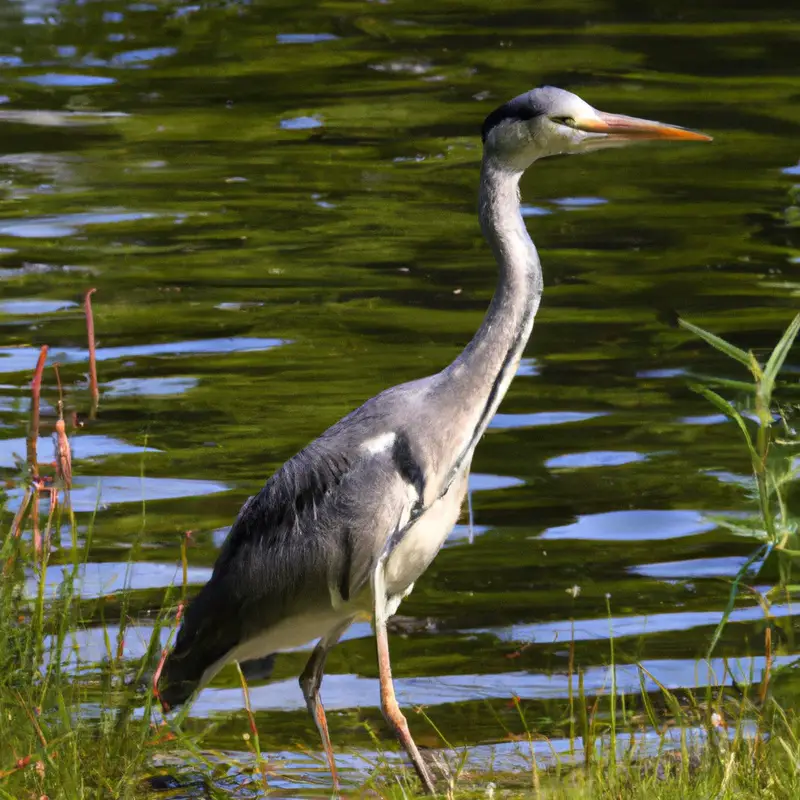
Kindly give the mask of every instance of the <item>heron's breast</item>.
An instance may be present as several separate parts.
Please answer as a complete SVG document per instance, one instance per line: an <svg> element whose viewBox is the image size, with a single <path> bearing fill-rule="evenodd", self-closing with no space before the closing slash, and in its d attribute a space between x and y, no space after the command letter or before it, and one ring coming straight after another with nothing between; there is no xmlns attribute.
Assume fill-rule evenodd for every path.
<svg viewBox="0 0 800 800"><path fill-rule="evenodd" d="M447 493L428 508L408 530L390 557L387 564L387 588L390 595L402 594L409 585L417 580L429 565L442 546L458 519L466 492L468 471L468 467L455 480Z"/></svg>

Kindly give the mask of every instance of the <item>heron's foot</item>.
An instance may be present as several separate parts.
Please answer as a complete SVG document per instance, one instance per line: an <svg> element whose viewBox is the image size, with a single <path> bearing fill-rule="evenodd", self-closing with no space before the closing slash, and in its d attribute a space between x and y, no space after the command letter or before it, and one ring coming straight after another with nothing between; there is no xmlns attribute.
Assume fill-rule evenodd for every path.
<svg viewBox="0 0 800 800"><path fill-rule="evenodd" d="M425 762L411 735L405 716L398 711L396 715L386 715L388 721L394 729L398 739L406 751L422 784L424 792L429 795L436 795L435 782L429 767Z"/></svg>

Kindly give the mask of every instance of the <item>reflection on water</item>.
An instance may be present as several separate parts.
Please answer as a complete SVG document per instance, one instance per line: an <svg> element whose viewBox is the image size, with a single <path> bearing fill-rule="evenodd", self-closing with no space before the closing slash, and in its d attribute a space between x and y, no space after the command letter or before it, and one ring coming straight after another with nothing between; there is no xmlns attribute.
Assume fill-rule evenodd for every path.
<svg viewBox="0 0 800 800"><path fill-rule="evenodd" d="M96 351L96 361L138 357L183 356L197 354L231 353L264 350L284 343L277 339L241 338L227 338L190 341L180 341L113 347L99 347ZM35 368L39 352L28 347L9 348L0 351L0 372L12 373ZM88 350L77 348L63 348L53 347L49 354L49 359L60 363L89 361Z"/></svg>
<svg viewBox="0 0 800 800"><path fill-rule="evenodd" d="M198 384L197 379L182 377L165 377L161 378L121 378L104 384L103 393L105 397L177 395L185 394Z"/></svg>
<svg viewBox="0 0 800 800"><path fill-rule="evenodd" d="M58 311L69 308L75 307L77 304L71 301L64 300L64 301L41 299L20 299L0 302L0 313L12 315L42 315Z"/></svg>
<svg viewBox="0 0 800 800"><path fill-rule="evenodd" d="M493 428L517 428L556 425L573 422L579 422L603 416L603 412L582 412L557 411L553 412L543 412L524 414L517 414L497 413L489 425Z"/></svg>
<svg viewBox="0 0 800 800"><path fill-rule="evenodd" d="M82 226L111 224L115 223L135 221L150 218L154 215L142 212L91 212L87 213L36 218L30 217L0 225L0 235L22 238L39 238L46 239L57 238L75 235Z"/></svg>
<svg viewBox="0 0 800 800"><path fill-rule="evenodd" d="M409 708L498 698L505 699L513 696L544 699L567 699L570 691L570 678L562 674L538 674L525 671L499 675L465 674L424 678L394 678L398 701ZM764 656L741 659L728 663L719 658L710 661L656 660L641 660L640 665L620 665L614 670L618 694L631 694L640 692L640 666L650 675L645 678L647 691L657 691L660 684L669 689L683 687L697 689L709 686L719 686L724 678L733 679L740 683L758 682L764 669ZM327 673L325 681L325 706L332 711L350 708L354 697L358 697L360 707L378 706L380 694L378 680L358 676ZM306 707L296 679L291 679L257 687L250 691L253 710L289 711ZM193 706L193 714L202 717L240 707L241 689L209 689L202 693ZM610 670L605 667L594 667L584 671L585 692L592 695L607 691L612 684ZM792 657L778 657L778 663L791 663ZM577 693L577 676L572 677L572 690Z"/></svg>
<svg viewBox="0 0 800 800"><path fill-rule="evenodd" d="M699 612L681 611L673 613L655 614L647 616L638 615L589 620L562 620L549 623L522 624L491 631L496 636L507 641L543 643L601 640L609 639L612 633L615 638L630 637L639 637L666 632L681 632L696 628L710 629L718 624L723 615L721 611L705 611ZM759 605L735 610L730 615L731 623L762 620L764 615ZM790 616L794 613L790 607L776 605L773 612L776 617Z"/></svg>
<svg viewBox="0 0 800 800"><path fill-rule="evenodd" d="M228 491L228 487L224 484L208 480L169 478L162 479L150 477L122 476L78 476L73 478L73 487L70 493L71 504L75 511L91 513L123 503L144 503L214 494ZM7 509L17 512L22 500L22 489L15 489L8 492ZM47 512L49 504L43 500L42 505L43 514Z"/></svg>
<svg viewBox="0 0 800 800"><path fill-rule="evenodd" d="M89 599L114 594L123 589L140 590L155 588L162 588L181 583L182 573L180 565L145 562L130 565L126 562L83 563L75 572L75 589L80 598ZM73 571L72 567L53 566L47 568L44 580L46 596L57 597L61 586ZM207 568L192 568L187 569L188 583L195 585L204 583L211 577L211 570ZM31 578L26 586L26 594L35 596L39 585L39 576Z"/></svg>
<svg viewBox="0 0 800 800"><path fill-rule="evenodd" d="M107 436L97 435L84 435L74 437L71 442L72 460L89 459L104 456L151 452L159 452L154 448L143 446L136 446ZM0 468L13 468L20 460L24 461L26 450L26 439L21 437L17 439L0 439ZM54 452L54 439L39 437L37 445L37 451L45 460L47 452Z"/></svg>
<svg viewBox="0 0 800 800"><path fill-rule="evenodd" d="M517 744L492 745L519 722L476 711L475 701L553 702L541 720L562 719L569 680L565 643L574 637L587 692L608 691L608 633L637 644L616 672L620 690L639 691L636 658L669 687L701 686L722 677L721 662L701 662L734 576L751 552L713 521L716 513L746 508L747 470L733 427L685 387L691 375L717 374L742 379L721 357L672 326L676 312L760 353L772 346L797 306L800 249L796 211L795 30L783 0L719 5L594 2L462 4L445 15L419 2L291 5L0 1L0 95L2 218L0 222L0 463L12 513L19 505L31 374L43 343L60 365L68 422L76 410L83 428L73 430L81 594L92 603L130 586L134 625L125 641L126 658L142 656L161 597L181 579L177 544L188 529L189 591L205 580L239 506L277 466L350 409L388 385L436 371L470 339L492 294L495 270L474 216L480 124L488 110L536 82L563 85L604 109L679 122L715 134L709 148L651 147L541 162L522 183L523 211L544 263L546 290L532 340L510 392L477 453L470 484L474 525L463 516L442 552L401 608L391 642L401 701L424 705L444 734L475 746L471 760L518 758ZM296 683L307 649L279 657L273 682L251 690L268 749L307 785L328 785L321 763L296 748L319 746ZM332 655L322 697L333 710L374 712L378 697L370 627L358 623ZM762 611L746 604L735 610L721 647L741 675L764 668L747 643L754 632L763 641ZM102 400L96 419L87 419L87 349L81 299L93 286ZM224 671L191 711L193 719L242 709L236 676ZM74 634L63 658L87 671L107 654L99 618ZM332 714L343 763L353 765L374 746L360 726L344 725ZM50 463L58 394L48 369L43 390L40 458ZM55 595L65 567L57 562L46 575L46 591ZM541 722L556 751L568 749L556 724ZM70 535L60 530L57 558L72 563ZM414 721L419 737L442 744L422 720ZM141 560L126 568L132 545L141 534ZM224 734L213 732L208 747L231 747Z"/></svg>
<svg viewBox="0 0 800 800"><path fill-rule="evenodd" d="M716 524L698 512L686 510L651 510L619 511L579 516L575 523L548 529L541 535L541 539L584 539L605 541L624 540L642 541L674 538L695 535L714 530Z"/></svg>

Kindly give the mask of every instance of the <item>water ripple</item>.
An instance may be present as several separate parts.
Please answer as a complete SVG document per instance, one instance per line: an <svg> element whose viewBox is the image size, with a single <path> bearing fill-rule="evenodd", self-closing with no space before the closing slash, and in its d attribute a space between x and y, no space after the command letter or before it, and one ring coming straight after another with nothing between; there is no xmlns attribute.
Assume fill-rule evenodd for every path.
<svg viewBox="0 0 800 800"><path fill-rule="evenodd" d="M717 527L715 523L706 518L701 512L689 510L632 510L630 511L618 511L579 516L575 523L546 530L537 538L550 540L569 539L612 541L642 541L678 538L707 532Z"/></svg>
<svg viewBox="0 0 800 800"><path fill-rule="evenodd" d="M88 88L98 86L102 86L116 83L116 79L110 77L78 74L46 73L39 75L22 76L18 79L24 82L47 87L72 88Z"/></svg>
<svg viewBox="0 0 800 800"><path fill-rule="evenodd" d="M580 619L516 625L500 628L465 629L461 632L475 634L490 633L502 641L524 643L551 644L557 642L604 640L611 638L636 637L678 631L686 631L695 628L716 626L723 618L722 611L680 611L647 615L636 615L607 618ZM760 606L755 605L736 609L730 614L729 621L733 623L757 621L764 618L764 613ZM779 617L793 616L796 610L788 605L775 605L770 608L770 614Z"/></svg>
<svg viewBox="0 0 800 800"><path fill-rule="evenodd" d="M225 337L227 338L207 339L97 348L96 355L97 361L142 357L160 357L241 352L265 350L286 344L285 340L265 338L245 337ZM0 373L8 373L34 370L39 351L33 348L23 347L0 348ZM78 348L58 348L54 347L50 349L49 360L61 363L80 363L88 360L88 351Z"/></svg>
<svg viewBox="0 0 800 800"><path fill-rule="evenodd" d="M71 437L70 442L73 460L79 460L107 456L151 452L161 452L156 449L143 446L132 445L124 441L107 436L84 434ZM19 458L24 460L26 452L26 438L0 439L0 468L13 468ZM37 452L41 460L47 460L54 451L54 444L53 439L46 437L39 437L37 444Z"/></svg>
<svg viewBox="0 0 800 800"><path fill-rule="evenodd" d="M149 502L190 497L196 497L229 491L228 485L216 481L182 478L164 478L129 476L80 476L73 478L73 486L70 496L72 507L77 512L92 512L99 508L104 509L116 504ZM7 509L15 512L20 506L23 493L20 488L8 491ZM45 499L42 504L42 513L46 515L48 504Z"/></svg>
<svg viewBox="0 0 800 800"><path fill-rule="evenodd" d="M646 564L629 568L630 572L647 577L658 579L679 579L677 580L719 577L734 577L748 560L744 557L718 557ZM754 563L753 568L758 566Z"/></svg>
<svg viewBox="0 0 800 800"><path fill-rule="evenodd" d="M144 66L149 62L157 59L171 56L177 53L177 49L173 47L152 47L122 52L115 55L109 63L113 66Z"/></svg>
<svg viewBox="0 0 800 800"><path fill-rule="evenodd" d="M285 33L276 35L276 41L280 44L310 44L336 40L340 38L333 34L327 33Z"/></svg>
<svg viewBox="0 0 800 800"><path fill-rule="evenodd" d="M182 395L196 387L199 382L195 377L157 377L155 378L122 378L103 384L103 395L109 397Z"/></svg>
<svg viewBox="0 0 800 800"><path fill-rule="evenodd" d="M580 422L608 415L609 412L586 412L555 411L551 412L520 413L516 414L497 413L489 424L489 428L522 428L557 425L576 422Z"/></svg>
<svg viewBox="0 0 800 800"><path fill-rule="evenodd" d="M76 593L83 599L99 598L124 590L143 590L167 588L172 585L180 585L182 581L182 565L147 562L128 563L124 562L90 562L79 565L76 577ZM45 593L48 598L57 597L61 586L73 570L73 565L63 566L47 566L45 578ZM190 584L203 584L211 577L212 569L189 566L187 572L187 579ZM26 581L25 590L27 597L37 596L39 576L32 576Z"/></svg>
<svg viewBox="0 0 800 800"><path fill-rule="evenodd" d="M566 454L548 459L545 463L546 467L553 469L570 469L619 466L646 460L647 456L635 451L590 451L588 452Z"/></svg>
<svg viewBox="0 0 800 800"><path fill-rule="evenodd" d="M20 238L60 238L74 235L80 227L87 225L101 225L144 220L155 218L155 214L145 212L107 211L105 212L89 212L42 217L30 217L6 222L0 226L0 234Z"/></svg>
<svg viewBox="0 0 800 800"><path fill-rule="evenodd" d="M402 706L408 707L458 703L495 698L506 699L516 696L527 699L563 699L569 696L571 683L573 693L578 691L578 676L524 672L519 673L448 675L436 677L396 677L394 682L398 700ZM648 692L660 691L660 685L669 689L717 686L733 677L744 685L759 681L765 665L764 656L727 661L722 660L658 659L642 661L641 665L658 683L642 672L637 664L617 665L615 669L616 690L620 694L640 694L642 676ZM358 698L358 707L377 707L380 695L378 680L349 674L327 674L325 678L325 708L340 710L353 708L354 698ZM250 688L250 697L254 710L292 711L306 708L296 680L292 678ZM207 688L199 695L192 705L192 717L202 717L243 707L241 689L223 689ZM584 691L590 696L608 691L611 684L611 673L607 667L590 667L583 672ZM795 659L791 656L780 656L775 659L775 666L789 664Z"/></svg>
<svg viewBox="0 0 800 800"><path fill-rule="evenodd" d="M65 300L33 299L19 299L0 302L0 313L22 316L33 315L42 315L52 313L69 308L77 307L77 303Z"/></svg>

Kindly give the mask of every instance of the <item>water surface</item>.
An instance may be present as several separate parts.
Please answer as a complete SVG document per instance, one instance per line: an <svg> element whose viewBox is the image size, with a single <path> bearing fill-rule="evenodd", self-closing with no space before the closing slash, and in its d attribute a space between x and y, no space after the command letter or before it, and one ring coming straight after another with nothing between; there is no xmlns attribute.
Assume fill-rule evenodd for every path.
<svg viewBox="0 0 800 800"><path fill-rule="evenodd" d="M717 476L744 476L749 468L733 429L685 385L692 373L746 377L673 324L678 313L761 354L778 339L800 298L797 174L797 8L789 0L625 3L620 0L473 2L226 3L0 2L0 123L2 127L0 251L0 464L11 511L18 503L31 374L42 343L61 366L68 420L79 411L74 443L79 541L96 515L79 589L89 601L118 592L128 581L141 640L128 636L126 657L142 655L149 617L176 578L180 537L189 529L190 590L203 583L238 507L276 467L336 419L385 386L439 370L467 343L492 295L495 270L475 218L481 121L494 106L533 85L550 83L574 90L598 107L703 129L716 136L713 146L657 146L542 162L523 180L524 214L544 262L546 293L519 375L476 454L471 532L466 517L399 613L391 640L401 701L421 705L452 743L486 747L523 730L508 701L516 693L539 733L563 744L569 639L575 639L574 667L585 671L587 693L608 691L608 635L615 631L619 689L638 691L637 662L670 687L702 686L726 677L718 662L701 661L726 601L730 579L753 548L719 528L709 515L746 509L746 485ZM370 628L361 624L333 651L323 692L343 764L356 781L374 749L363 721L383 735ZM328 780L302 748L319 747L295 681L308 649L279 657L273 681L252 689L263 744L286 772L319 784ZM235 673L226 670L194 706L190 725L230 712L239 716L210 736L209 747L237 748L247 727ZM759 607L742 602L717 653L758 676L765 624ZM82 296L93 286L102 400L97 418L90 420ZM99 617L64 656L94 664L104 657ZM57 391L50 371L43 390L42 460L50 460ZM63 536L46 583L55 594L71 542ZM433 728L410 713L421 746L442 745ZM141 560L125 570L133 541L141 534Z"/></svg>

